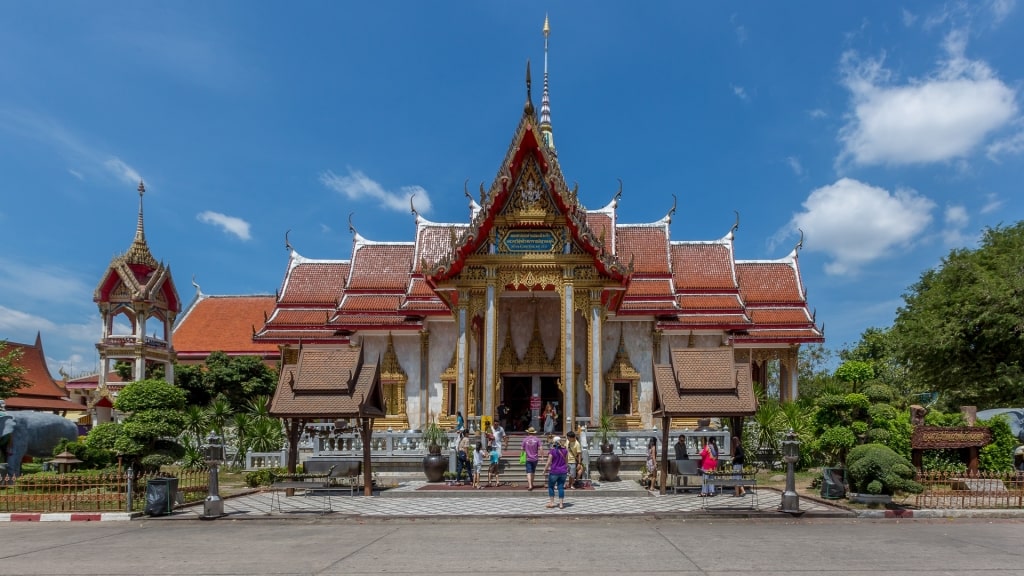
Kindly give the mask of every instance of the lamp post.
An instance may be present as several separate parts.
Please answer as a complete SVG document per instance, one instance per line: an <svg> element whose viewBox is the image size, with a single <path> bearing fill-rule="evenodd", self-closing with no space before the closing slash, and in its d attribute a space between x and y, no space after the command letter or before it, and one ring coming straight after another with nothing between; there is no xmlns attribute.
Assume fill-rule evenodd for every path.
<svg viewBox="0 0 1024 576"><path fill-rule="evenodd" d="M225 515L223 501L219 495L218 472L219 465L224 457L224 448L220 437L212 433L207 439L207 445L205 449L206 463L209 469L208 495L204 502L204 512L201 519L214 519Z"/></svg>
<svg viewBox="0 0 1024 576"><path fill-rule="evenodd" d="M794 431L790 429L782 443L783 460L787 463L786 486L781 499L780 511L786 513L797 516L803 513L799 507L799 496L795 490L795 464L799 459L799 448L800 444Z"/></svg>

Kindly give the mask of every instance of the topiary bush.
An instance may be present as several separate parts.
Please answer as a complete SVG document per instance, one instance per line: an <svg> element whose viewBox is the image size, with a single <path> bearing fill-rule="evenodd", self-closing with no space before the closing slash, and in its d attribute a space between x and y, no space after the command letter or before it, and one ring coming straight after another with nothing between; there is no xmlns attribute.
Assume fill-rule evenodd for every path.
<svg viewBox="0 0 1024 576"><path fill-rule="evenodd" d="M829 464L841 463L847 451L856 444L856 437L853 431L849 428L842 426L836 426L827 429L818 437L818 447L826 458Z"/></svg>
<svg viewBox="0 0 1024 576"><path fill-rule="evenodd" d="M880 382L877 382L866 385L861 392L873 403L889 403L895 398L895 394L891 387Z"/></svg>
<svg viewBox="0 0 1024 576"><path fill-rule="evenodd" d="M847 457L847 473L851 487L854 491L863 493L892 495L896 492L921 493L924 487L914 480L915 470L911 462L883 444L865 444L852 448Z"/></svg>
<svg viewBox="0 0 1024 576"><path fill-rule="evenodd" d="M1018 440L1013 434L1005 414L1000 414L988 420L979 420L976 425L988 427L992 434L992 443L982 447L979 453L979 469L985 471L998 472L1013 471L1014 453Z"/></svg>

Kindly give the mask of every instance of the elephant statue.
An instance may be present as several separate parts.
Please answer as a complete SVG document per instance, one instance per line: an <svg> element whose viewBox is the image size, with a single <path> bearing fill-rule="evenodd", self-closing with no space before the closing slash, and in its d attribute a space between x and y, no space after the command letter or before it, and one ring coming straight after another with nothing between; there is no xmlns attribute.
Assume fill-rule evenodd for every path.
<svg viewBox="0 0 1024 576"><path fill-rule="evenodd" d="M78 437L78 427L73 421L51 413L31 411L10 411L0 413L0 456L6 464L6 471L0 471L0 476L20 476L22 459L27 455L37 457L49 457L61 440L75 441Z"/></svg>

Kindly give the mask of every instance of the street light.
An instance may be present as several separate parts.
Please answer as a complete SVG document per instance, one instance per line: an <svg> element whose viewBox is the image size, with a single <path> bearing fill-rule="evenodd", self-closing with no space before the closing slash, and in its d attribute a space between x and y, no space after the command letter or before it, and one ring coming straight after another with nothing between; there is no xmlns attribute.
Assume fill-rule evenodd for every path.
<svg viewBox="0 0 1024 576"><path fill-rule="evenodd" d="M224 457L224 447L220 437L212 432L207 439L207 445L205 449L205 458L210 474L208 486L208 495L204 502L204 512L201 519L214 519L225 515L223 500L219 497L218 468Z"/></svg>
<svg viewBox="0 0 1024 576"><path fill-rule="evenodd" d="M799 496L795 490L795 472L794 468L796 463L800 458L799 449L800 443L794 431L791 428L782 442L782 448L783 460L787 463L786 486L781 499L780 511L794 516L803 514L799 506Z"/></svg>

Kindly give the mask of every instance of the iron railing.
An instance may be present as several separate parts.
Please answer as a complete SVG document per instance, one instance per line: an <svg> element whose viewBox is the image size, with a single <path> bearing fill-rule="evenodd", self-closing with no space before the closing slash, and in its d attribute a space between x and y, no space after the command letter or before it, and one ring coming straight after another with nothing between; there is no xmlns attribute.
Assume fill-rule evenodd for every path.
<svg viewBox="0 0 1024 576"><path fill-rule="evenodd" d="M165 474L136 474L130 471L119 473L89 474L29 474L16 477L0 477L0 512L79 512L102 511L142 511L145 505L146 486L149 479L169 476ZM208 493L209 472L204 470L178 472L174 476L178 478L178 498L181 503L201 502Z"/></svg>
<svg viewBox="0 0 1024 576"><path fill-rule="evenodd" d="M1024 508L1024 473L1015 471L1005 472L964 472L924 471L918 473L915 479L924 486L924 492L915 496L915 505L920 508L948 509L984 508L989 509Z"/></svg>

